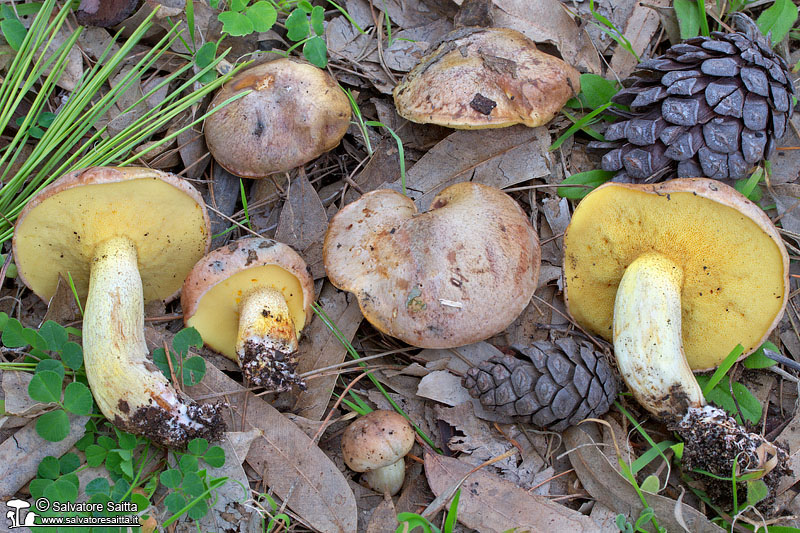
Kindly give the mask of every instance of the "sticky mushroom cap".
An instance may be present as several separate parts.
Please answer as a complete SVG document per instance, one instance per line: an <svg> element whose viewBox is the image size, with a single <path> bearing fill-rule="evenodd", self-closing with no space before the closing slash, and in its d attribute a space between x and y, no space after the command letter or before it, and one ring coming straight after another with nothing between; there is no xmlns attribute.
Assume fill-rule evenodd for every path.
<svg viewBox="0 0 800 533"><path fill-rule="evenodd" d="M349 468L356 472L363 472L377 469L393 464L410 452L415 441L414 430L405 418L397 412L384 410L376 410L356 419L343 433L341 442L343 457L345 462Z"/></svg>
<svg viewBox="0 0 800 533"><path fill-rule="evenodd" d="M314 292L313 280L302 257L287 245L267 238L250 237L240 239L213 251L198 261L185 280L181 298L185 324L198 329L206 345L232 359L236 359L235 348L239 316L239 304L248 293L259 288L272 288L280 291L286 300L298 339L302 330L311 317Z"/></svg>
<svg viewBox="0 0 800 533"><path fill-rule="evenodd" d="M409 120L420 123L432 123L459 129L495 128L519 124L535 127L549 122L569 99L580 91L580 77L577 71L562 60L537 49L535 43L516 30L504 28L462 28L453 31L432 51L426 55L393 91L395 104L400 115Z"/></svg>
<svg viewBox="0 0 800 533"><path fill-rule="evenodd" d="M618 285L626 268L640 255L652 252L663 254L683 269L681 312L683 348L690 366L694 371L714 369L739 342L745 347L742 358L759 347L779 321L788 299L789 258L779 234L763 210L732 188L716 180L700 178L687 178L652 184L607 183L586 196L577 207L564 237L564 268L565 296L568 310L577 323L611 341L614 302Z"/></svg>
<svg viewBox="0 0 800 533"><path fill-rule="evenodd" d="M210 225L201 195L187 182L169 173L139 167L92 167L64 175L39 192L24 208L17 219L13 240L13 248L20 279L41 298L48 302L55 292L59 273L65 278L70 274L80 298L85 300L88 290L90 269L95 248L98 244L116 236L126 236L132 240L136 248L145 301L175 298L186 274L210 247Z"/></svg>
<svg viewBox="0 0 800 533"><path fill-rule="evenodd" d="M539 240L524 212L512 198L496 188L466 181L447 187L434 198L429 211L419 214L411 198L390 190L371 191L339 211L331 221L323 245L324 263L329 280L337 287L355 294L365 318L381 331L415 346L430 348L456 347L485 339L504 330L525 309L537 285L540 260Z"/></svg>
<svg viewBox="0 0 800 533"><path fill-rule="evenodd" d="M284 172L304 164L337 146L349 127L351 110L348 98L329 74L315 66L293 58L282 58L243 70L235 76L218 91L210 106L210 110L243 91L251 89L251 93L230 103L206 119L204 128L206 143L215 160L227 170L238 176L250 178L262 178L273 173Z"/></svg>

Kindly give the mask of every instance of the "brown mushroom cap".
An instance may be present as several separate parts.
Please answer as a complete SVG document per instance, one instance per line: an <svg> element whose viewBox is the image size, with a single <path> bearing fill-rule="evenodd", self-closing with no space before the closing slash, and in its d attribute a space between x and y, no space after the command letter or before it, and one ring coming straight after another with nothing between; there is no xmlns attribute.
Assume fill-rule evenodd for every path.
<svg viewBox="0 0 800 533"><path fill-rule="evenodd" d="M185 280L181 300L186 326L197 328L206 345L233 360L237 359L235 347L239 320L239 304L248 293L258 288L268 287L280 291L286 300L298 338L302 329L311 318L314 290L313 281L302 258L288 245L265 238L252 237L240 239L228 245L213 251L198 261Z"/></svg>
<svg viewBox="0 0 800 533"><path fill-rule="evenodd" d="M412 449L415 439L415 432L407 420L397 412L384 410L377 410L360 417L350 424L343 434L341 441L342 451L344 460L348 467L356 472L363 472L389 466L405 456Z"/></svg>
<svg viewBox="0 0 800 533"><path fill-rule="evenodd" d="M681 314L683 347L690 367L695 371L715 368L739 342L745 347L742 358L760 346L779 321L788 299L789 281L788 255L779 234L765 212L733 188L711 179L678 179L656 184L607 183L587 195L576 208L564 238L564 273L567 308L577 323L611 341L614 303L618 286L627 267L643 253L662 254L683 269L683 288L681 296Z"/></svg>
<svg viewBox="0 0 800 533"><path fill-rule="evenodd" d="M450 185L435 197L428 212L419 214L412 200L402 194L388 190L373 191L341 209L331 221L323 245L324 263L329 280L337 287L355 294L365 318L381 331L416 346L430 348L456 347L485 339L504 330L525 309L537 285L540 260L539 240L524 212L512 198L494 187L469 182Z"/></svg>
<svg viewBox="0 0 800 533"><path fill-rule="evenodd" d="M146 168L128 167L92 167L65 175L46 187L29 202L18 217L13 238L14 255L21 280L41 298L47 302L55 292L59 276L71 275L80 298L84 300L88 292L90 269L95 248L98 244L116 236L128 236L136 248L145 301L173 298L181 288L185 275L210 247L209 221L201 195L188 183L171 174Z"/></svg>
<svg viewBox="0 0 800 533"><path fill-rule="evenodd" d="M534 42L515 30L504 28L462 28L453 31L409 73L393 92L398 114L413 122L430 123L461 129L498 128L520 123L532 127L548 123L569 99L580 91L580 77L578 72L562 60L538 50Z"/></svg>
<svg viewBox="0 0 800 533"><path fill-rule="evenodd" d="M273 173L284 172L304 164L337 146L349 127L351 110L348 98L330 75L317 67L293 58L283 58L246 69L235 76L216 94L211 104L211 109L243 91L251 89L251 93L229 104L206 119L204 128L207 145L215 160L227 170L238 176L250 178L262 178Z"/></svg>

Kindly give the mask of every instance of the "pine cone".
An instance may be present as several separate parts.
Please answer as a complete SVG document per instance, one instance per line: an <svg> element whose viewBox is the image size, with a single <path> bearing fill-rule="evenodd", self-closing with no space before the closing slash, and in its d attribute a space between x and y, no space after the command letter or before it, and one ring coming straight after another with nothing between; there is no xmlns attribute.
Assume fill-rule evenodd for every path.
<svg viewBox="0 0 800 533"><path fill-rule="evenodd" d="M733 13L732 18L740 32L727 34L713 31L712 37L697 37L670 47L664 55L640 63L623 90L612 98L614 102L630 106L630 112L614 111L628 120L615 122L608 127L605 134L606 142L591 142L590 148L614 148L603 156L602 169L618 172L614 181L655 181L675 172L678 177L706 177L718 179L737 179L747 177L754 166L771 155L776 141L783 136L792 113L794 89L785 60L772 51L768 42L751 19L739 13Z"/></svg>
<svg viewBox="0 0 800 533"><path fill-rule="evenodd" d="M569 337L552 342L534 342L532 346L515 345L511 348L531 358L529 362L507 355L492 358L475 367L470 368L461 382L473 398L480 398L480 403L507 418L508 422L523 422L557 431L562 431L588 417L600 416L606 412L616 397L618 390L616 379L604 357L595 351L589 342L577 343Z"/></svg>

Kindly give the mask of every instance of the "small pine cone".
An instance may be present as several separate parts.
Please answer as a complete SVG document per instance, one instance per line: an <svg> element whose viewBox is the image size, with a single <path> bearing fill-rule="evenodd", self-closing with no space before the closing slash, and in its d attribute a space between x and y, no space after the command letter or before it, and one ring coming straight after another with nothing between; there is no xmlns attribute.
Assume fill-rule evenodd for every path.
<svg viewBox="0 0 800 533"><path fill-rule="evenodd" d="M794 89L785 60L772 51L768 42L751 19L740 13L733 13L733 22L740 31L735 33L712 32L712 37L696 37L670 47L664 55L640 63L623 90L613 97L613 101L630 107L630 112L614 111L627 119L610 124L605 133L606 142L591 142L590 148L613 148L602 157L602 169L617 172L614 181L655 181L672 177L707 177L717 179L737 179L746 177L758 163L769 158L775 147L775 141L783 136L792 113Z"/></svg>
<svg viewBox="0 0 800 533"><path fill-rule="evenodd" d="M590 343L583 341L578 343L568 337L554 342L534 342L532 346L515 345L511 347L527 356L531 363L508 355L493 357L470 369L461 382L473 398L479 398L482 405L507 418L508 422L523 422L557 431L562 431L586 418L600 416L608 411L618 392L617 381L604 357L595 351Z"/></svg>

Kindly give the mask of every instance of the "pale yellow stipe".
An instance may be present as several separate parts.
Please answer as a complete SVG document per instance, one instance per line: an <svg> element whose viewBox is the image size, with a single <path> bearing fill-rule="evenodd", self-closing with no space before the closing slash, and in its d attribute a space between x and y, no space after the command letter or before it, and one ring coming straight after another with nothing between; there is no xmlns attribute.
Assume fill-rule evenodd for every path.
<svg viewBox="0 0 800 533"><path fill-rule="evenodd" d="M662 418L672 415L681 415L690 407L701 407L705 402L702 392L685 357L682 344L681 311L681 289L683 282L683 272L681 268L663 255L651 253L642 255L627 268L618 287L614 309L613 328L614 353L620 373L638 402L650 412Z"/></svg>

